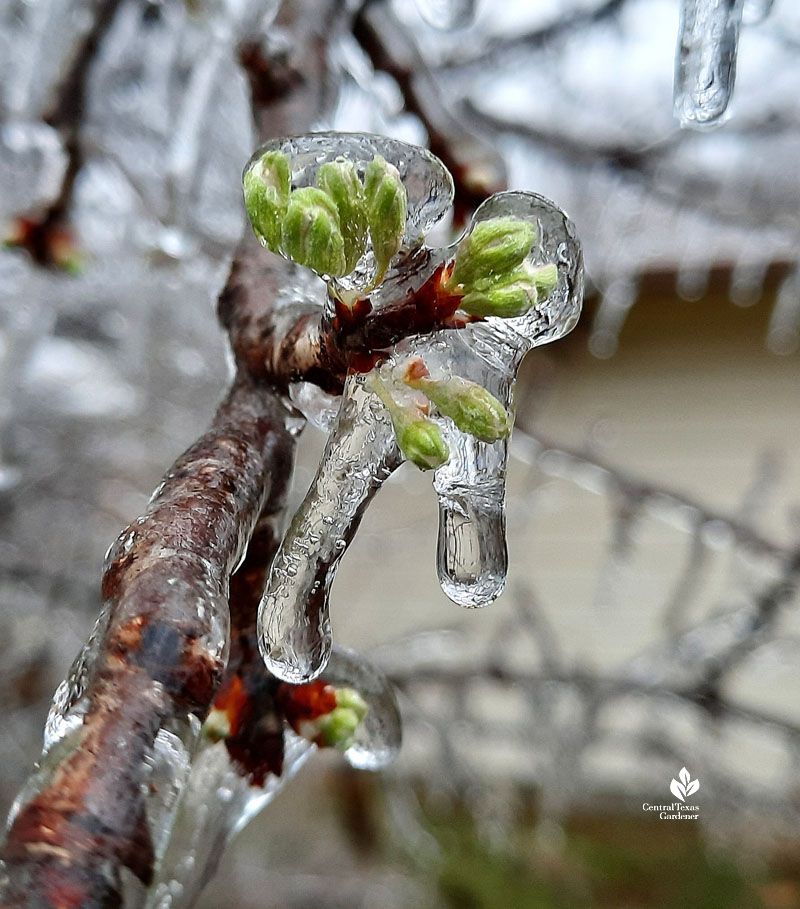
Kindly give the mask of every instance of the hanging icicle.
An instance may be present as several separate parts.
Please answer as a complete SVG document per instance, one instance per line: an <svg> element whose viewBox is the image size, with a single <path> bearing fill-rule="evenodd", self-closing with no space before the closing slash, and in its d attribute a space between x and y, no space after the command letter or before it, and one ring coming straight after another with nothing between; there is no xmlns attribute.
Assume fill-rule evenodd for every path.
<svg viewBox="0 0 800 909"><path fill-rule="evenodd" d="M743 0L683 0L676 63L674 94L674 112L682 127L696 129L710 128L719 124L729 105L734 85L739 32L742 16Z"/></svg>

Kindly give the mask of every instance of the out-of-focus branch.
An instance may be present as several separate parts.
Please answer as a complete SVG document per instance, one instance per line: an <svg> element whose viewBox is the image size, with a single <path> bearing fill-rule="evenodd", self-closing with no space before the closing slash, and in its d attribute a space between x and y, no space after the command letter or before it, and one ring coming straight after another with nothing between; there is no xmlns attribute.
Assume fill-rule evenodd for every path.
<svg viewBox="0 0 800 909"><path fill-rule="evenodd" d="M67 266L73 253L69 229L66 223L75 180L83 162L81 137L89 73L101 42L114 19L121 0L96 0L93 11L93 21L75 52L71 63L59 85L43 121L59 131L67 154L67 164L58 194L54 200L43 212L20 215L10 242L25 248L38 264Z"/></svg>
<svg viewBox="0 0 800 909"><path fill-rule="evenodd" d="M472 70L489 67L501 57L517 51L545 47L551 47L562 38L570 36L586 28L614 17L625 4L625 0L604 0L600 5L580 7L570 14L560 16L551 25L505 38L499 38L493 41L479 54L471 54L464 59L458 57L448 60L441 69Z"/></svg>
<svg viewBox="0 0 800 909"><path fill-rule="evenodd" d="M392 11L388 2L376 1L365 4L354 24L354 34L370 58L375 68L386 72L396 80L403 94L407 110L418 115L428 132L430 149L441 158L453 175L455 186L455 218L463 222L469 213L493 193L507 188L507 176L504 162L496 149L468 127L463 118L456 117L443 100L436 79L423 59L413 39Z"/></svg>

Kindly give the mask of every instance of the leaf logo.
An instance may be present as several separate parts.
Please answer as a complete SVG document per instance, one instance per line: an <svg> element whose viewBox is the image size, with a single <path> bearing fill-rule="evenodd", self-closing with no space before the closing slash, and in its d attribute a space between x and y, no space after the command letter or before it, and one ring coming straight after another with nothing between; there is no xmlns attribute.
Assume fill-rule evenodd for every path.
<svg viewBox="0 0 800 909"><path fill-rule="evenodd" d="M699 790L699 780L692 781L689 771L684 766L678 774L679 779L672 779L670 786L670 790L674 796L684 803L686 798Z"/></svg>

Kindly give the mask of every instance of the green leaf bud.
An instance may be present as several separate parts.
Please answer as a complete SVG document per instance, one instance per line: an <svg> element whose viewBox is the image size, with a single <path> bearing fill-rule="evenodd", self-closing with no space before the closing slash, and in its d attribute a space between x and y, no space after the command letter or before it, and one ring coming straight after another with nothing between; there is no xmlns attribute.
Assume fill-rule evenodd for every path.
<svg viewBox="0 0 800 909"><path fill-rule="evenodd" d="M531 309L541 299L545 299L556 285L558 278L557 267L553 264L534 266L524 263L503 279L487 279L477 282L463 297L460 303L460 308L475 316L494 316L502 318L510 318L522 315Z"/></svg>
<svg viewBox="0 0 800 909"><path fill-rule="evenodd" d="M449 282L451 286L462 284L469 293L477 282L498 278L502 279L521 264L529 253L536 238L535 227L527 221L509 217L500 217L477 223L459 245L452 276Z"/></svg>
<svg viewBox="0 0 800 909"><path fill-rule="evenodd" d="M306 187L294 191L290 197L288 207L281 226L281 248L285 255L299 264L307 266L322 274L338 278L346 273L344 246L336 204L327 193L317 187Z"/></svg>
<svg viewBox="0 0 800 909"><path fill-rule="evenodd" d="M530 277L537 289L538 296L540 300L546 300L558 282L558 271L557 266L553 263L535 267L531 266L526 269Z"/></svg>
<svg viewBox="0 0 800 909"><path fill-rule="evenodd" d="M397 169L380 156L376 156L365 170L365 193L367 205L369 231L375 256L377 273L374 283L376 286L382 280L391 261L401 247L405 230L407 211L407 194Z"/></svg>
<svg viewBox="0 0 800 909"><path fill-rule="evenodd" d="M336 206L339 215L340 227L344 243L345 265L346 273L351 272L365 251L368 226L366 197L355 167L352 162L341 158L320 166L317 176L318 185L330 196Z"/></svg>
<svg viewBox="0 0 800 909"><path fill-rule="evenodd" d="M337 707L352 709L357 714L359 721L363 721L369 711L368 705L356 690L348 687L336 688L336 697Z"/></svg>
<svg viewBox="0 0 800 909"><path fill-rule="evenodd" d="M409 376L405 379L410 386L423 392L437 407L441 413L451 418L455 424L461 431L471 435L482 441L491 443L508 436L512 426L512 420L502 403L486 389L477 383L457 376L441 380L434 379L429 376Z"/></svg>
<svg viewBox="0 0 800 909"><path fill-rule="evenodd" d="M448 461L450 452L439 427L432 421L423 417L412 420L400 427L395 423L398 445L406 457L419 468L423 470L436 469Z"/></svg>
<svg viewBox="0 0 800 909"><path fill-rule="evenodd" d="M277 150L266 153L244 174L243 183L246 208L255 233L268 248L275 252L280 252L281 232L281 223L286 212L289 200L291 179L289 161L286 155Z"/></svg>
<svg viewBox="0 0 800 909"><path fill-rule="evenodd" d="M231 725L230 720L226 711L212 707L203 725L202 730L205 736L215 743L229 738L231 734Z"/></svg>
<svg viewBox="0 0 800 909"><path fill-rule="evenodd" d="M335 747L345 751L353 743L355 734L360 722L360 718L356 710L346 707L336 707L333 711L320 717L317 721L319 728L319 734L322 746Z"/></svg>

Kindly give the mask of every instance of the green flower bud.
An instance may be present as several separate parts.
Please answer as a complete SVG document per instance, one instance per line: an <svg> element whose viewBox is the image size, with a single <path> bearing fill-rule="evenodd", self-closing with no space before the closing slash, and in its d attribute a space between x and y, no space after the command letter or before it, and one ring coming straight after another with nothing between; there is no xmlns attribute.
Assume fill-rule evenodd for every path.
<svg viewBox="0 0 800 909"><path fill-rule="evenodd" d="M510 318L522 315L528 311L541 299L545 299L556 285L558 278L557 268L553 263L542 266L533 266L528 263L524 263L502 280L487 279L477 282L462 298L460 308L474 316L494 316L502 318Z"/></svg>
<svg viewBox="0 0 800 909"><path fill-rule="evenodd" d="M410 386L423 392L437 407L441 413L451 418L457 427L462 431L486 442L494 442L509 435L512 425L511 418L501 402L486 389L477 383L460 377L453 377L438 381L429 376L409 377L405 379Z"/></svg>
<svg viewBox="0 0 800 909"><path fill-rule="evenodd" d="M271 151L264 154L245 174L243 180L245 202L247 211L255 232L264 244L275 252L280 252L281 230L281 222L285 214L289 200L291 179L289 161L286 155L279 151Z"/></svg>
<svg viewBox="0 0 800 909"><path fill-rule="evenodd" d="M322 745L328 747L336 747L344 751L353 743L355 734L360 722L360 719L356 710L346 707L336 707L333 711L320 717L317 721L319 728L319 737Z"/></svg>
<svg viewBox="0 0 800 909"><path fill-rule="evenodd" d="M529 253L536 238L535 226L526 221L509 217L500 217L478 223L459 245L456 255L455 264L450 282L451 286L462 284L470 292L476 282L494 278L502 278L522 263Z"/></svg>
<svg viewBox="0 0 800 909"><path fill-rule="evenodd" d="M202 730L205 736L215 743L228 738L231 734L231 727L230 720L226 711L212 707L203 725Z"/></svg>
<svg viewBox="0 0 800 909"><path fill-rule="evenodd" d="M437 425L425 417L420 407L413 405L402 405L396 401L378 374L374 370L370 377L370 385L386 407L391 418L397 443L404 455L421 470L435 469L449 460L449 449Z"/></svg>
<svg viewBox="0 0 800 909"><path fill-rule="evenodd" d="M558 280L558 271L557 266L553 263L548 264L536 267L531 266L526 269L530 278L536 286L539 299L546 300L557 284Z"/></svg>
<svg viewBox="0 0 800 909"><path fill-rule="evenodd" d="M377 274L373 285L377 285L382 280L392 259L401 248L404 234L407 214L407 194L397 169L380 156L376 156L365 170L365 191L367 206L369 231L376 260Z"/></svg>
<svg viewBox="0 0 800 909"><path fill-rule="evenodd" d="M322 274L338 278L346 273L344 246L336 204L327 193L317 187L306 187L294 191L290 197L288 207L281 226L281 248L285 255L299 264L307 266Z"/></svg>
<svg viewBox="0 0 800 909"><path fill-rule="evenodd" d="M317 177L318 184L334 201L339 215L341 231L344 243L346 273L351 272L365 251L368 226L366 197L354 165L341 157L333 162L326 163L320 167Z"/></svg>
<svg viewBox="0 0 800 909"><path fill-rule="evenodd" d="M352 709L357 714L359 721L363 721L369 710L368 705L361 696L355 689L345 687L336 689L336 697L337 707Z"/></svg>
<svg viewBox="0 0 800 909"><path fill-rule="evenodd" d="M400 428L395 424L398 445L406 457L419 468L423 470L436 469L448 461L450 452L439 427L432 420L423 417L410 421Z"/></svg>

